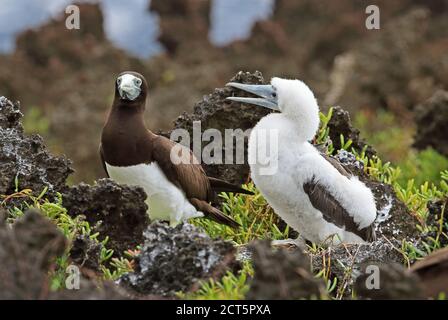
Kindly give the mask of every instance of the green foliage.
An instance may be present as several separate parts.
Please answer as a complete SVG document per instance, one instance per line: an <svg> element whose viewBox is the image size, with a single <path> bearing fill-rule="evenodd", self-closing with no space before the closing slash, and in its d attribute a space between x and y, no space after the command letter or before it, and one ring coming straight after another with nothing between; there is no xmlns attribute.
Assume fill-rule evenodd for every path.
<svg viewBox="0 0 448 320"><path fill-rule="evenodd" d="M14 223L15 220L23 216L25 211L32 208L38 209L41 213L55 223L59 229L69 241L69 245L66 251L61 257L57 257L55 270L50 275L50 289L57 290L64 287L67 274L66 269L70 264L70 251L72 241L79 235L86 236L92 240L101 244L100 261L100 267L102 271L104 279L115 280L123 274L132 270L132 262L126 258L112 258L114 251L106 247L108 240L107 236L100 242L98 232L94 233L90 225L82 215L74 217L68 216L67 209L63 207L61 194L57 194L56 200L52 202L45 198L47 187L38 196L34 196L31 189L26 189L7 196L3 196L3 200L1 204L3 205L12 199L23 199L21 208L15 207L8 211L7 223Z"/></svg>
<svg viewBox="0 0 448 320"><path fill-rule="evenodd" d="M239 300L244 299L244 296L249 289L248 280L253 274L253 268L249 262L245 262L242 268L236 275L229 271L218 281L211 279L207 281L202 281L200 284L200 289L195 292L187 294L178 293L178 297L184 299L213 300Z"/></svg>
<svg viewBox="0 0 448 320"><path fill-rule="evenodd" d="M401 172L398 182L402 185L406 185L408 180L413 179L417 185L423 184L427 181L437 183L440 179L440 171L448 169L448 159L431 148L420 151L415 150L412 148L414 129L408 122L398 119L390 112L384 110L380 110L375 113L364 111L358 112L354 122L356 127L361 130L368 144L372 145L378 152L383 160L391 161L396 167L401 168Z"/></svg>
<svg viewBox="0 0 448 320"><path fill-rule="evenodd" d="M9 211L9 214L7 218L7 222L12 223L23 215L26 210L33 208L40 210L44 215L54 222L66 237L71 241L77 234L89 236L94 240L99 234L91 234L91 229L89 224L81 215L74 218L67 214L67 210L62 205L62 197L59 193L56 201L52 202L45 198L44 198L47 188L45 188L37 197L33 195L32 191L29 188L4 197L2 204L14 198L19 198L23 199L21 208L15 207Z"/></svg>
<svg viewBox="0 0 448 320"><path fill-rule="evenodd" d="M237 195L230 193L223 193L219 195L223 199L222 208L223 212L230 216L242 226L239 230L231 228L206 219L194 219L190 222L201 227L213 238L219 237L226 240L231 241L235 244L239 245L244 244L256 239L283 239L288 237L289 229L287 226L283 231L278 226L279 219L256 188L251 182L245 187L256 194L252 196L244 195Z"/></svg>
<svg viewBox="0 0 448 320"><path fill-rule="evenodd" d="M35 106L31 106L33 107L28 108L26 112L26 117L23 118L23 126L26 133L33 134L35 133L44 135L49 132L50 122L45 116L40 108Z"/></svg>
<svg viewBox="0 0 448 320"><path fill-rule="evenodd" d="M390 112L384 110L380 110L375 112L364 110L357 112L353 122L355 127L359 129L366 140L366 142L374 147L385 161L389 161L397 163L406 158L412 144L414 132L415 132L414 128L409 126L409 122L399 120Z"/></svg>
<svg viewBox="0 0 448 320"><path fill-rule="evenodd" d="M333 108L330 108L327 114L325 114L321 112L319 113L320 119L320 128L315 138L315 143L318 145L323 145L328 144L329 140L330 142L329 135L330 129L328 126L328 124L331 119L333 112ZM330 143L328 147L328 154L333 154L334 150L334 146Z"/></svg>
<svg viewBox="0 0 448 320"><path fill-rule="evenodd" d="M52 291L56 291L65 287L65 283L67 274L66 274L65 270L67 269L70 264L69 257L69 255L70 254L66 253L60 257L57 257L55 263L56 263L56 267L54 271L50 274L50 288Z"/></svg>
<svg viewBox="0 0 448 320"><path fill-rule="evenodd" d="M133 271L133 261L132 263L129 259L122 257L118 258L112 258L110 264L111 267L106 267L103 262L101 266L101 270L103 274L104 279L114 281L124 274Z"/></svg>
<svg viewBox="0 0 448 320"><path fill-rule="evenodd" d="M341 133L340 137L341 149L346 150L350 150L351 144L352 146L353 141L350 139L346 141L345 140L344 136Z"/></svg>
<svg viewBox="0 0 448 320"><path fill-rule="evenodd" d="M410 150L406 158L397 164L402 170L402 174L399 179L399 184L405 184L408 180L413 179L417 185L423 184L427 181L432 182L436 182L440 181L440 172L448 168L448 159L430 147L426 149L418 152L414 150Z"/></svg>

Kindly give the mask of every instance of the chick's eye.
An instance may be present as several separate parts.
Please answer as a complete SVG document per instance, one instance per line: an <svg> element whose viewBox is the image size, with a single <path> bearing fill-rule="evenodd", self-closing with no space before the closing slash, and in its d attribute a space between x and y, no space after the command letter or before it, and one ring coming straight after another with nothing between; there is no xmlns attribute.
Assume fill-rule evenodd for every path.
<svg viewBox="0 0 448 320"><path fill-rule="evenodd" d="M276 88L277 87L271 86L272 90L272 92L271 96L274 98L276 98L277 97Z"/></svg>
<svg viewBox="0 0 448 320"><path fill-rule="evenodd" d="M136 79L135 83L139 86L141 85L142 81L141 79Z"/></svg>
<svg viewBox="0 0 448 320"><path fill-rule="evenodd" d="M121 79L119 77L116 82L117 82L118 86L121 82Z"/></svg>

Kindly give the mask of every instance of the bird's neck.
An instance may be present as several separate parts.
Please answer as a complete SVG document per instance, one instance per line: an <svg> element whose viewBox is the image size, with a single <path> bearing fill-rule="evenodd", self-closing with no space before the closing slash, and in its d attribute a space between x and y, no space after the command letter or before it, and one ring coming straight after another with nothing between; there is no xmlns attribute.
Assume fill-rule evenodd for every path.
<svg viewBox="0 0 448 320"><path fill-rule="evenodd" d="M319 118L315 119L304 118L303 116L287 116L287 121L294 127L297 138L300 142L307 142L312 140L318 130L319 126Z"/></svg>
<svg viewBox="0 0 448 320"><path fill-rule="evenodd" d="M150 149L151 137L154 136L146 127L144 122L143 111L129 108L117 108L113 107L111 111L102 132L101 141L106 162L112 165L132 165L142 162L142 155L145 155L145 150Z"/></svg>
<svg viewBox="0 0 448 320"><path fill-rule="evenodd" d="M298 143L305 143L312 140L314 136L318 129L319 124L319 120L313 119L305 119L299 116L290 115L286 115L281 113L272 114L264 118L260 122L260 126L258 126L258 129L271 129L278 130L280 138L284 138L290 141L294 141Z"/></svg>
<svg viewBox="0 0 448 320"><path fill-rule="evenodd" d="M109 129L113 132L118 135L125 135L129 138L135 138L139 135L146 134L147 130L144 120L143 110L135 108L129 107L113 107L109 115L106 123L105 128Z"/></svg>

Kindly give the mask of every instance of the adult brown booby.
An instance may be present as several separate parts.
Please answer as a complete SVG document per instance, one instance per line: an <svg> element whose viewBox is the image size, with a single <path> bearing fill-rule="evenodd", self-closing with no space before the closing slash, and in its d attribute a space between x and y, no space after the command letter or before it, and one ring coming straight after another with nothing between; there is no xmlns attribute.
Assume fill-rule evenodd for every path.
<svg viewBox="0 0 448 320"><path fill-rule="evenodd" d="M100 148L100 154L104 169L109 177L118 182L124 184L141 186L146 191L150 219L169 220L171 225L175 225L185 219L204 216L232 227L239 227L238 223L210 204L216 196L215 192L231 192L251 194L249 191L215 178L207 177L203 169L189 149L184 147L183 151L191 160L187 163L183 162L176 164L171 161L171 152L174 146L180 146L163 136L157 135L146 128L144 121L144 115L148 86L144 77L140 73L126 71L122 73L117 77L115 85L115 95L111 110L102 132Z"/></svg>

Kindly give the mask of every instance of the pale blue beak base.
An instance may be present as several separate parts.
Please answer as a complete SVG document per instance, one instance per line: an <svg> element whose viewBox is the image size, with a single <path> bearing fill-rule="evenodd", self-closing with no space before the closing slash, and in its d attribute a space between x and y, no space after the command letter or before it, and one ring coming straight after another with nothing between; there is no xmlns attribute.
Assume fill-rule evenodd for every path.
<svg viewBox="0 0 448 320"><path fill-rule="evenodd" d="M140 95L141 90L139 87L135 86L119 86L118 91L119 89L119 93L122 99L125 99L133 101L134 100Z"/></svg>

